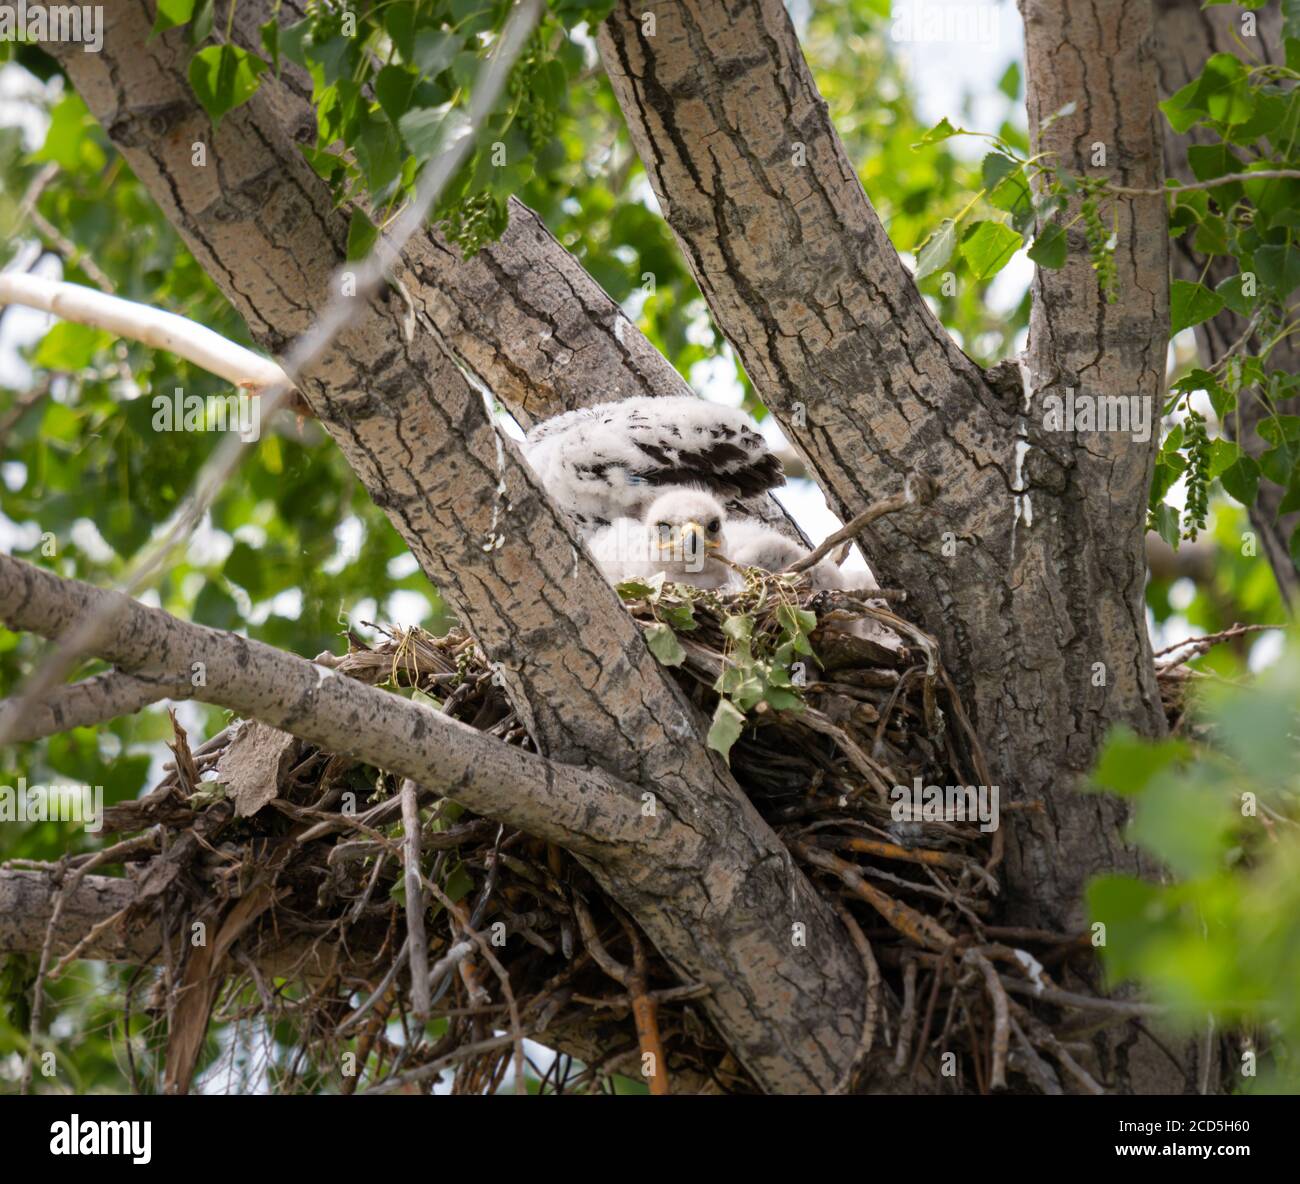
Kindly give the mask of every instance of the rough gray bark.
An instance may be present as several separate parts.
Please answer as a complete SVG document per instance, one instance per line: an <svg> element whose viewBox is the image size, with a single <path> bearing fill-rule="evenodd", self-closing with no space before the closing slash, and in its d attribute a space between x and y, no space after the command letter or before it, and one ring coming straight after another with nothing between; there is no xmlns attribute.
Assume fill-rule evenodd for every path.
<svg viewBox="0 0 1300 1184"><path fill-rule="evenodd" d="M1232 6L1203 9L1197 0L1157 0L1156 59L1160 98L1164 100L1198 75L1207 59L1216 52L1242 53L1239 43L1242 11ZM1285 604L1294 612L1300 605L1300 576L1289 550L1291 536L1300 525L1300 511L1278 516L1285 490L1267 480L1261 483L1258 499L1249 514L1275 576ZM1203 282L1212 288L1236 273L1236 261L1228 255L1208 260L1193 248L1191 233L1173 240L1173 267L1176 278ZM1241 338L1247 327L1245 319L1228 309L1194 329L1203 365L1215 364ZM1255 38L1241 40L1264 63L1285 63L1280 8L1272 5L1252 13L1257 22ZM1206 140L1204 132L1180 135L1166 123L1163 130L1165 165L1168 174L1186 182L1195 179L1187 163L1187 146ZM1255 429L1267 413L1262 401L1254 394L1242 393L1239 444L1255 458L1270 447ZM1279 343L1270 357L1273 368L1300 373L1300 343L1293 337ZM1292 399L1278 409L1286 413L1300 413L1300 400ZM1231 435L1238 428L1235 416L1224 426ZM1253 337L1246 342L1252 350L1263 344Z"/></svg>
<svg viewBox="0 0 1300 1184"><path fill-rule="evenodd" d="M835 132L780 0L644 4L621 0L599 34L602 57L657 195L714 314L760 392L843 517L860 512L910 464L939 476L943 490L928 515L884 520L867 531L869 559L886 584L903 586L926 627L941 639L945 661L969 693L977 726L1005 793L1045 810L1018 814L1011 852L1010 908L1019 918L1062 926L1079 923L1081 886L1101 867L1135 864L1117 836L1118 811L1096 798L1078 798L1068 789L1071 777L1086 770L1109 723L1122 720L1149 734L1162 727L1142 609L1142 528L1151 444L1093 462L1086 441L1032 434L1027 454L1022 386L992 382L960 352L929 311L876 217ZM1125 87L1126 105L1089 108L1119 120L1126 176L1151 175L1155 141L1150 61L1130 37L1117 55L1119 6L1111 4L1070 30L1071 53L1099 72L1087 83ZM1145 309L1106 314L1098 327L1125 355L1085 374L1108 393L1156 393L1157 373L1149 361L1164 348L1164 255L1148 218L1125 275L1154 267ZM1036 358L1062 349L1062 360L1085 370L1085 319L1073 319L1053 346L1040 311ZM1084 259L1069 272L1086 309L1097 286ZM1031 75L1043 50L1038 5L1029 10ZM1097 661L1109 672L1107 688L1090 685ZM653 36L641 18L643 8L656 14Z"/></svg>
<svg viewBox="0 0 1300 1184"><path fill-rule="evenodd" d="M848 1062L862 996L863 972L833 915L703 741L703 724L646 648L637 629L509 441L496 432L477 393L471 390L422 317L407 341L405 304L391 291L360 308L325 360L297 380L315 411L420 562L499 669L509 693L543 752L557 759L600 767L649 789L702 838L700 857L676 869L678 902L629 907L653 942L689 978L714 988L705 1006L741 1062L770 1090L824 1090L837 1082ZM108 12L102 54L63 53L62 60L83 98L263 346L276 354L311 323L313 307L331 292L344 257L346 221L260 96L226 117L214 137L180 69L185 50L179 30L147 42L152 7L135 1ZM191 166L191 144L209 143L209 167ZM794 949L789 936L795 920L808 927L807 948ZM667 921L679 905L693 911L692 920ZM733 955L712 946L725 929ZM728 871L725 849L745 852ZM396 278L409 290L414 279L404 269Z"/></svg>
<svg viewBox="0 0 1300 1184"><path fill-rule="evenodd" d="M195 681L189 696L261 720L329 751L346 754L414 780L429 791L454 798L471 810L501 820L602 862L622 842L653 844L673 830L685 845L670 860L689 864L699 835L664 806L651 818L642 819L640 789L597 768L562 764L501 742L421 704L368 685L320 665L235 634L188 623L115 593L61 577L10 557L0 555L0 618L9 628L57 639L78 621L102 612L106 623L93 644L96 656L113 663L119 671L165 682Z"/></svg>
<svg viewBox="0 0 1300 1184"><path fill-rule="evenodd" d="M404 254L415 283L407 283L414 304L428 319L449 352L527 428L538 421L581 406L637 396L692 395L691 387L525 204L511 198L509 223L501 238L467 260L434 228L416 235ZM299 67L285 61L279 83L264 79L262 91L289 135L299 143L315 143L316 127L309 77ZM261 54L260 27L277 8L270 0L241 0L234 14L233 41ZM306 14L306 0L284 0L276 14L284 26Z"/></svg>
<svg viewBox="0 0 1300 1184"><path fill-rule="evenodd" d="M1162 394L1167 248L1158 200L1120 203L1119 303L1103 305L1077 243L1067 272L1040 278L1025 382L979 371L958 349L925 306L874 214L829 121L780 0L621 2L601 32L602 55L653 184L713 311L756 385L843 517L858 513L916 467L941 477L944 492L925 520L883 519L868 536L869 556L886 583L905 586L962 685L1006 799L1020 804L1007 845L1010 919L1062 928L1079 923L1081 885L1097 870L1143 868L1121 837L1122 810L1104 799L1074 795L1070 780L1089 766L1108 724L1122 721L1152 735L1162 729L1141 605L1143 520L1153 444L1046 432L1040 402L1049 389L1143 396ZM419 245L399 278L417 307L417 335L407 342L398 298L375 300L304 387L314 407L422 563L498 662L549 756L601 765L619 778L658 790L672 812L735 871L703 902L688 867L675 890L701 903L704 936L671 930L661 902L631 909L669 959L715 987L713 1018L741 1059L768 1088L824 1089L837 1079L856 1037L863 982L840 932L781 848L699 743L698 725L614 613L616 606L510 447L501 445L438 340L469 368L487 372L491 337L532 322L511 297L500 321L459 316L428 291L501 296L516 289L511 275L418 269ZM311 294L326 291L341 255L342 223L297 155L270 93L229 115L212 141L163 37L139 53L140 0L113 12L102 62L66 61L79 90L262 342L275 352L310 319ZM1040 139L1066 169L1087 173L1092 140L1111 144L1110 175L1125 185L1159 184L1148 1L1093 0L1080 6L1025 0L1031 120L1073 98L1080 111ZM537 406L582 396L583 372L542 365L531 343L494 374L528 416L528 384L546 388ZM1119 1088L1166 1088L1183 1078L1152 1069L1147 1041L1098 1047ZM507 240L520 274L540 283L551 250L539 236L534 264L521 240ZM498 479L522 536L484 553L480 542L500 527ZM197 177L188 167L190 141L209 138L216 168ZM793 918L810 923L809 952L796 956L781 939ZM580 674L557 668L568 647L584 655ZM724 947L728 966L705 966L707 943ZM617 319L591 337L607 351ZM583 314L567 340L601 321Z"/></svg>

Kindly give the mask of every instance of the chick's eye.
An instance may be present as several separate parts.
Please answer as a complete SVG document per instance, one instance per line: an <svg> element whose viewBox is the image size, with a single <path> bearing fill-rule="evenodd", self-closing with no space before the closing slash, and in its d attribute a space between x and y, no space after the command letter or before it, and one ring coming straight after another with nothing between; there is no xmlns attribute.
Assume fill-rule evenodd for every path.
<svg viewBox="0 0 1300 1184"><path fill-rule="evenodd" d="M707 523L707 530L711 533L717 533L720 529L720 521L718 518L714 518Z"/></svg>

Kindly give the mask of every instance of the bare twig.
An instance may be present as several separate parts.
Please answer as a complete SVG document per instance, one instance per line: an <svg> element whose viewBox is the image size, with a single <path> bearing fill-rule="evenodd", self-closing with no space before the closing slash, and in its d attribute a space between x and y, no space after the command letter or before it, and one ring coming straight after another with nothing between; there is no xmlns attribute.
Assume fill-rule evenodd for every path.
<svg viewBox="0 0 1300 1184"><path fill-rule="evenodd" d="M786 574L798 573L814 566L840 544L853 541L862 530L880 518L908 507L922 505L932 500L937 491L937 484L925 474L913 473L907 478L902 492L875 504L856 516L838 530L832 533L808 554L785 569Z"/></svg>
<svg viewBox="0 0 1300 1184"><path fill-rule="evenodd" d="M427 939L424 926L425 898L421 882L421 852L418 789L411 779L405 778L401 787L402 818L404 831L403 854L405 882L407 927L412 990L412 1007L418 1021L423 1022L429 1017L430 1005Z"/></svg>

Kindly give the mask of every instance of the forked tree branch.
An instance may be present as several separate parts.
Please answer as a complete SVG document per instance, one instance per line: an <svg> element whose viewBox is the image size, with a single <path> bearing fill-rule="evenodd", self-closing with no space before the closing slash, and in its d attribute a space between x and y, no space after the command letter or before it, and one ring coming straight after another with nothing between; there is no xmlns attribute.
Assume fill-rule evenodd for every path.
<svg viewBox="0 0 1300 1184"><path fill-rule="evenodd" d="M509 221L500 239L486 244L470 259L431 225L412 238L404 253L403 288L447 353L484 388L491 391L523 428L570 409L637 396L694 396L687 382L527 206L512 196L509 202ZM310 76L296 64L284 60L278 77L264 76L259 96L294 142L313 143L317 128ZM307 14L306 0L242 0L235 10L231 39L254 53L262 53L261 26L274 15L283 27ZM763 495L746 502L748 511L799 542L808 541L777 500Z"/></svg>
<svg viewBox="0 0 1300 1184"><path fill-rule="evenodd" d="M708 856L661 863L623 903L663 954L689 978L713 988L705 1004L731 1048L759 1082L773 1090L818 1090L837 1079L861 1001L862 971L833 915L705 743L701 722L645 645L636 626L510 442L495 431L486 409L418 315L412 334L406 302L387 293L362 305L328 357L299 378L299 386L356 471L491 660L543 751L554 758L595 765L650 791L676 817L689 819ZM98 55L61 55L78 90L199 259L247 319L256 339L273 354L310 322L312 302L331 290L344 259L346 220L261 95L227 115L215 135L184 78L185 47L179 31L148 40L151 9L135 0L106 14L105 47ZM195 168L189 145L204 140L218 168ZM794 949L789 936L796 920L809 934L806 947Z"/></svg>
<svg viewBox="0 0 1300 1184"><path fill-rule="evenodd" d="M942 634L952 572L935 543L941 532L990 537L1008 486L997 468L1009 450L998 436L1010 423L983 377L930 312L882 227L830 120L782 0L750 0L724 5L698 0L647 3L619 0L598 36L602 59L653 188L717 322L732 344L765 405L770 409L845 522L897 487L910 467L945 475L948 485L970 491L970 498L942 500L924 522L882 521L867 532L869 558L882 583L910 588L929 628Z"/></svg>

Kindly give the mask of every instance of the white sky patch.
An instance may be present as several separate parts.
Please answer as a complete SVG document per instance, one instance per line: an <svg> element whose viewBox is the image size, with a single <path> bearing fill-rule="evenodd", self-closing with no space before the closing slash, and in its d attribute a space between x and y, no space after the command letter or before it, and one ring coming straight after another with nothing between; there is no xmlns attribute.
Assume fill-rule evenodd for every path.
<svg viewBox="0 0 1300 1184"><path fill-rule="evenodd" d="M273 614L280 617L295 620L300 617L303 604L303 594L301 588L294 587L281 591L271 600L271 609Z"/></svg>
<svg viewBox="0 0 1300 1184"><path fill-rule="evenodd" d="M390 579L399 580L409 577L419 570L419 564L415 557L407 551L392 558L385 567Z"/></svg>
<svg viewBox="0 0 1300 1184"><path fill-rule="evenodd" d="M71 542L95 563L107 565L114 560L116 553L103 537L91 519L81 518L74 523L69 534Z"/></svg>
<svg viewBox="0 0 1300 1184"><path fill-rule="evenodd" d="M426 596L418 592L407 590L397 590L390 594L386 601L387 609L385 623L405 629L419 625L430 612L430 602Z"/></svg>
<svg viewBox="0 0 1300 1184"><path fill-rule="evenodd" d="M1277 630L1260 633L1251 647L1248 659L1249 670L1257 674L1281 661L1286 645L1286 636L1283 631Z"/></svg>
<svg viewBox="0 0 1300 1184"><path fill-rule="evenodd" d="M328 575L337 575L358 558L364 538L365 530L361 519L354 515L350 515L334 529L336 548L334 552L322 565L321 570Z"/></svg>

